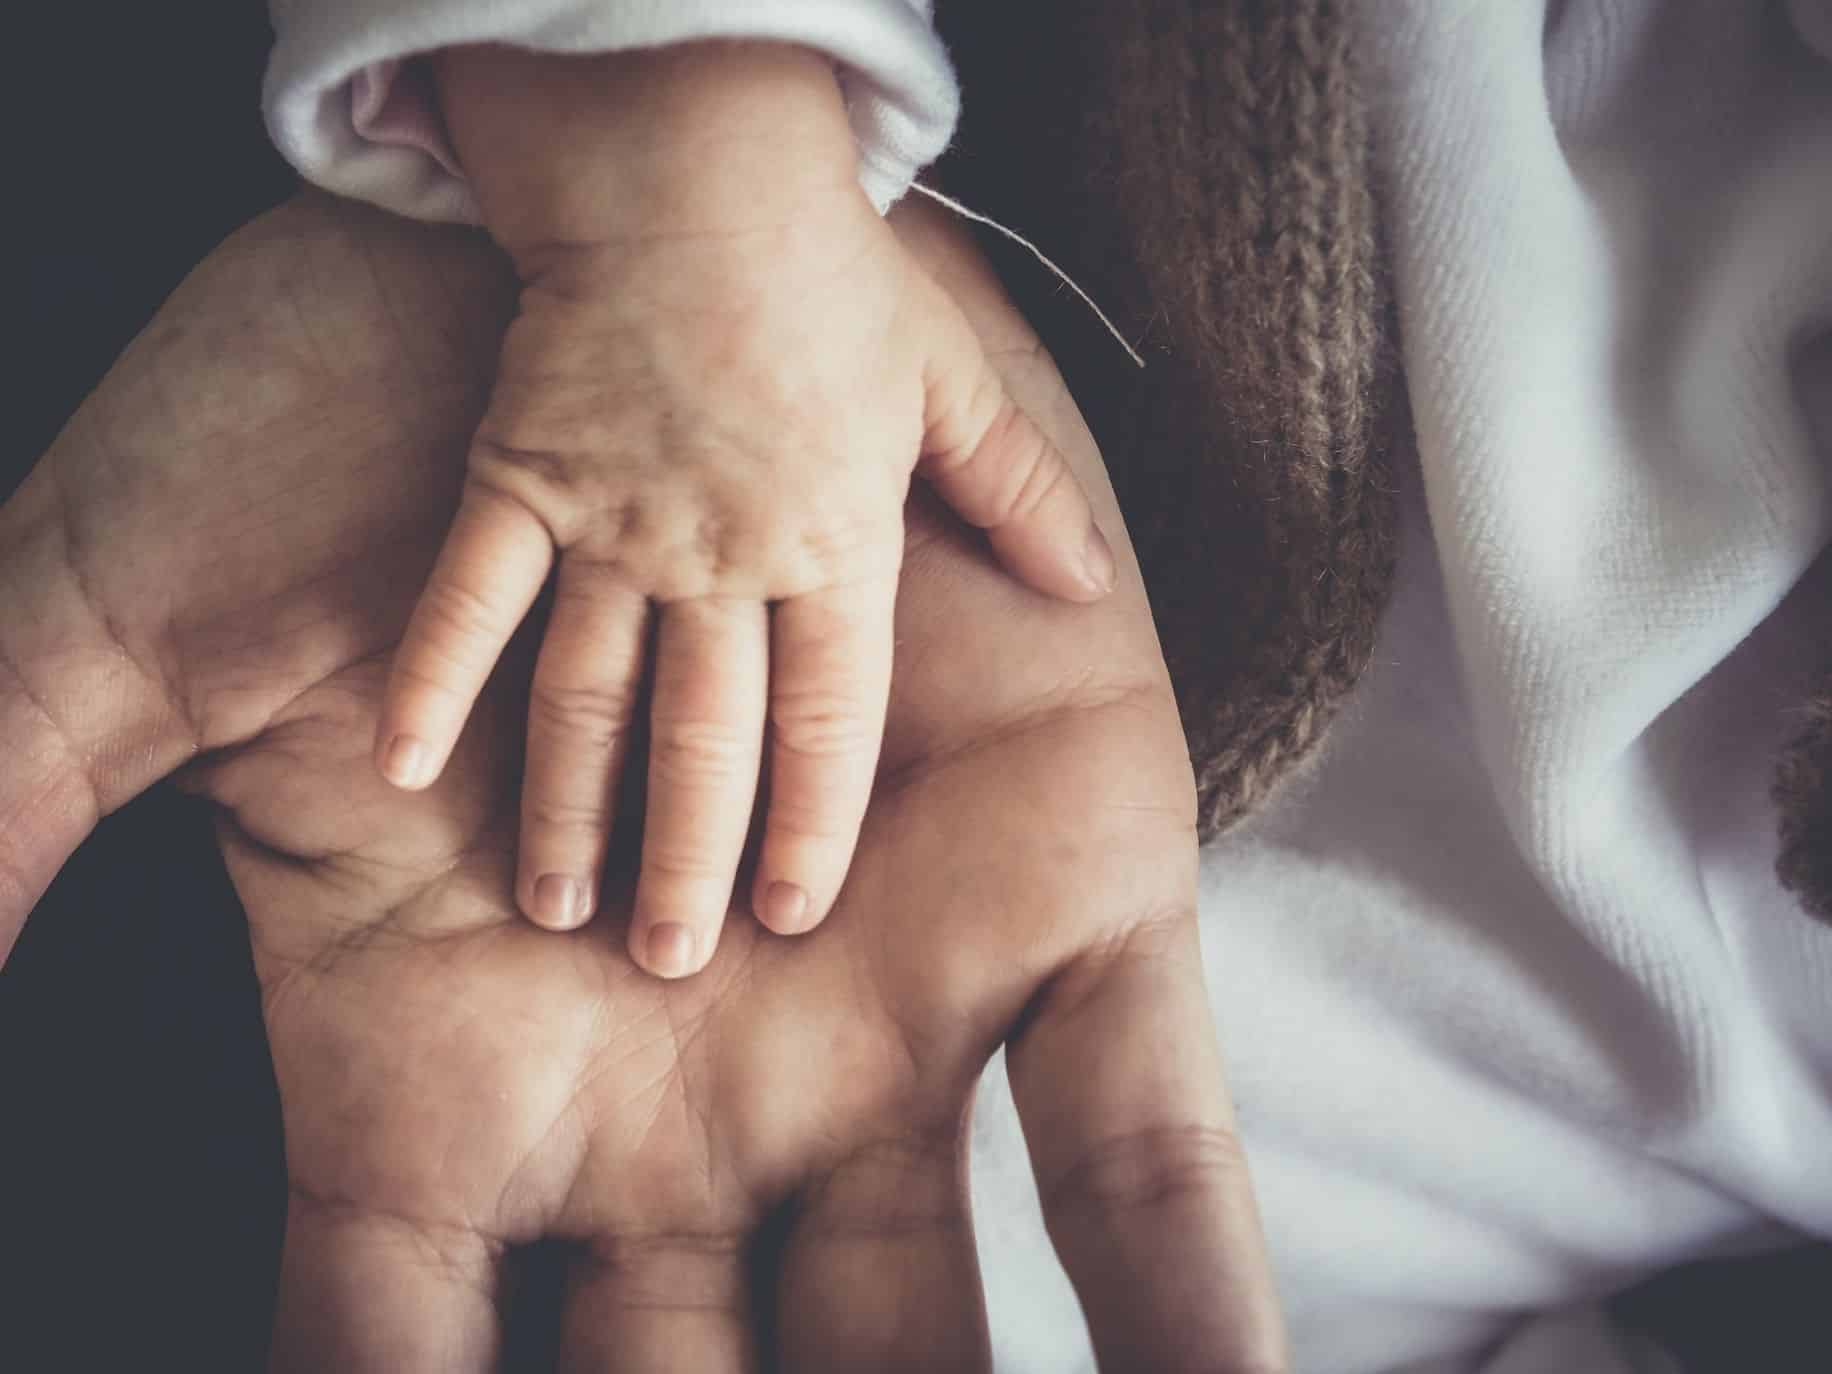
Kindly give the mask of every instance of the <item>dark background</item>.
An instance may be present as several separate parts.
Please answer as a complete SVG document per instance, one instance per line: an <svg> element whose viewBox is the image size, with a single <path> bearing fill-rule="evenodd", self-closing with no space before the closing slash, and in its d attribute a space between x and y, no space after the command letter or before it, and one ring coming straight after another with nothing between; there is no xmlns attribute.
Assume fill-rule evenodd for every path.
<svg viewBox="0 0 1832 1374"><path fill-rule="evenodd" d="M242 917L217 857L205 808L159 788L102 824L43 899L0 977L0 1371L159 1369L243 1371L262 1367L284 1209L284 1176L278 1112ZM187 271L236 226L288 195L295 180L268 145L259 115L259 83L269 38L261 6L249 0L120 1L113 6L39 5L12 19L8 215L0 368L7 403L0 435L0 494L11 490L109 364ZM1727 1275L1717 1266L1686 1271L1629 1297L1626 1309L1690 1347L1695 1372L1827 1369L1832 1263L1807 1251ZM516 1368L545 1364L539 1314L546 1299L522 1307L509 1361ZM551 1256L533 1256L531 1291L551 1289ZM1000 263L1022 277L1029 267L1008 257Z"/></svg>
<svg viewBox="0 0 1832 1374"><path fill-rule="evenodd" d="M278 1113L242 918L216 855L205 809L161 788L103 823L40 904L0 977L0 1371L259 1370L264 1356L285 1199ZM0 358L6 403L0 426L0 491L10 491L107 367L187 271L237 225L288 195L295 181L265 141L258 99L269 35L259 0L178 0L174 3L23 6L9 44L6 220Z"/></svg>

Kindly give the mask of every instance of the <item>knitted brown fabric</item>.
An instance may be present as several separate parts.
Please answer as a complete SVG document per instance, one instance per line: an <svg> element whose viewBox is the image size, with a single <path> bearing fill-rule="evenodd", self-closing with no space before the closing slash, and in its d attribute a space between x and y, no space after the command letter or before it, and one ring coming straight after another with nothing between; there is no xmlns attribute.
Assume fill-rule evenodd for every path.
<svg viewBox="0 0 1832 1374"><path fill-rule="evenodd" d="M1780 844L1776 871L1782 883L1795 893L1806 912L1823 921L1832 922L1832 786L1832 689L1832 679L1828 679L1806 706L1807 723L1783 755L1778 768L1773 793L1778 812Z"/></svg>
<svg viewBox="0 0 1832 1374"><path fill-rule="evenodd" d="M1342 0L958 0L939 9L967 99L961 136L939 175L950 191L1034 240L1097 298L1148 359L1139 372L1079 307L1031 265L1013 257L1004 276L1051 347L1109 462L1145 571L1196 767L1205 839L1240 817L1314 745L1368 660L1391 577L1395 537L1388 454L1411 435L1382 286L1365 125Z"/></svg>

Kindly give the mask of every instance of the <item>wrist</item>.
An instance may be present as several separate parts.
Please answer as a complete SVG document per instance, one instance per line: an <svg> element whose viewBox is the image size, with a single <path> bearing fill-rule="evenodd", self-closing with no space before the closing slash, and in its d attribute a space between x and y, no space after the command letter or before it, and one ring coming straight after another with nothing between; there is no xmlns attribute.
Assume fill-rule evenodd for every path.
<svg viewBox="0 0 1832 1374"><path fill-rule="evenodd" d="M485 225L501 245L517 258L551 245L593 245L652 236L731 231L748 225L789 222L813 197L840 192L857 195L857 152L832 61L809 49L767 42L695 42L663 48L586 56L559 56L498 47L449 49L434 58L435 79L453 147L478 199Z"/></svg>

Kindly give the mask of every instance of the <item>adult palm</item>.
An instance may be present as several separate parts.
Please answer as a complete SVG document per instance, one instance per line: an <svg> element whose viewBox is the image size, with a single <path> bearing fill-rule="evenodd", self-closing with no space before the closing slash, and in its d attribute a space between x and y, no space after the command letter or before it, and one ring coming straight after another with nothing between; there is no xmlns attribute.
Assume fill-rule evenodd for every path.
<svg viewBox="0 0 1832 1374"><path fill-rule="evenodd" d="M1079 1290L1103 1362L1120 1369L1270 1369L1281 1355L1250 1199L1228 1118L1196 961L1191 786L1176 715L1135 572L1100 608L1054 606L1012 584L943 518L918 511L898 611L898 679L881 775L852 876L829 923L794 941L736 922L706 973L677 984L649 980L624 955L616 893L585 930L556 936L522 922L511 899L522 672L503 672L446 779L425 795L395 793L373 775L368 750L386 659L450 509L506 295L494 260L474 241L307 200L243 232L185 285L9 506L8 574L42 609L5 647L19 675L0 722L30 764L7 789L0 831L21 907L96 811L193 753L189 782L222 804L229 870L247 906L283 1109L291 1196L274 1363L282 1368L488 1369L498 1354L505 1254L540 1237L573 1240L561 1364L576 1369L974 1369L988 1360L963 1180L962 1125L979 1070L1004 1043L1054 1241ZM1096 457L1051 367L969 250L921 213L901 225L1006 363L1010 386L1104 493ZM72 686L101 670L114 688L109 711Z"/></svg>

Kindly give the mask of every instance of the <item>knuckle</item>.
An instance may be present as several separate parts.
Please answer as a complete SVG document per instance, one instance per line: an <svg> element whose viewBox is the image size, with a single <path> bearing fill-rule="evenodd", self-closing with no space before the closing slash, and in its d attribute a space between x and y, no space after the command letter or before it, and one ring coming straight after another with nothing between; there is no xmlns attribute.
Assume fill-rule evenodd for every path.
<svg viewBox="0 0 1832 1374"><path fill-rule="evenodd" d="M531 791L524 794L524 819L528 827L546 832L567 832L583 830L597 832L605 828L608 816L603 804L575 802L562 798Z"/></svg>
<svg viewBox="0 0 1832 1374"><path fill-rule="evenodd" d="M437 579L428 586L420 603L420 614L424 625L435 633L436 637L431 643L435 653L452 658L451 644L469 644L494 637L496 621L495 610L484 595L460 582L450 579Z"/></svg>
<svg viewBox="0 0 1832 1374"><path fill-rule="evenodd" d="M855 817L849 825L842 817L843 808L834 796L823 796L817 803L784 796L779 790L770 799L768 821L768 842L779 843L785 840L835 846L856 841L858 825Z"/></svg>
<svg viewBox="0 0 1832 1374"><path fill-rule="evenodd" d="M614 546L610 552L589 551L575 544L562 554L562 574L555 585L554 604L555 613L567 612L597 617L634 610L640 615L646 599L636 585L629 559Z"/></svg>
<svg viewBox="0 0 1832 1374"><path fill-rule="evenodd" d="M469 458L465 500L480 509L493 510L505 517L536 522L554 543L564 548L573 543L590 523L615 523L622 511L607 495L607 475L619 467L617 460L606 453L602 444L573 451L553 448L519 446L479 435L473 442Z"/></svg>
<svg viewBox="0 0 1832 1374"><path fill-rule="evenodd" d="M809 572L806 581L831 585L838 582L856 582L879 577L894 576L901 561L904 540L903 513L903 492L887 488L881 500L875 495L860 503L862 509L834 514L796 530L793 539L793 558Z"/></svg>
<svg viewBox="0 0 1832 1374"><path fill-rule="evenodd" d="M733 784L743 780L747 773L754 772L756 748L737 727L724 723L700 720L659 720L654 723L651 739L651 771L655 782L696 786Z"/></svg>
<svg viewBox="0 0 1832 1374"><path fill-rule="evenodd" d="M1013 480L1009 496L1002 505L1005 520L1018 521L1029 519L1056 498L1069 476L1063 465L1056 461L1044 437L1032 427L1013 442L1021 445L1012 463Z"/></svg>
<svg viewBox="0 0 1832 1374"><path fill-rule="evenodd" d="M781 691L771 703L770 718L773 746L797 758L824 761L869 756L875 752L877 732L870 714L859 701L843 693L829 690Z"/></svg>
<svg viewBox="0 0 1832 1374"><path fill-rule="evenodd" d="M572 490L578 483L582 464L574 456L553 448L518 444L480 433L473 441L469 463L474 485L496 499L526 506L521 490L529 485L561 491Z"/></svg>
<svg viewBox="0 0 1832 1374"><path fill-rule="evenodd" d="M396 662L391 673L391 694L397 696L404 689L411 689L414 693L435 697L462 707L472 701L472 695L465 684L454 680L448 673L458 662L435 645L426 655L437 661L437 667L404 656ZM440 672L441 666L449 671Z"/></svg>
<svg viewBox="0 0 1832 1374"><path fill-rule="evenodd" d="M534 733L563 738L569 746L602 751L611 750L626 737L635 708L633 693L615 684L574 685L562 686L537 682L530 698L530 727Z"/></svg>
<svg viewBox="0 0 1832 1374"><path fill-rule="evenodd" d="M965 412L967 426L958 444L945 445L933 461L941 473L958 472L976 464L980 458L993 450L1019 414L1015 405L1005 394L1002 386L992 374L986 372L976 383Z"/></svg>
<svg viewBox="0 0 1832 1374"><path fill-rule="evenodd" d="M1192 1126L1145 1128L1113 1136L1089 1149L1059 1175L1047 1191L1046 1200L1051 1213L1065 1217L1090 1217L1171 1209L1200 1196L1232 1196L1247 1177L1247 1162L1238 1133L1222 1126Z"/></svg>
<svg viewBox="0 0 1832 1374"><path fill-rule="evenodd" d="M642 882L658 880L671 889L668 914L692 920L700 920L699 895L704 885L724 874L727 867L713 853L689 843L673 843L665 839L651 842L645 847L642 857Z"/></svg>
<svg viewBox="0 0 1832 1374"><path fill-rule="evenodd" d="M708 598L731 597L763 599L776 558L769 521L761 505L757 511L737 513L704 507L681 512L668 521L669 540L658 547L653 557L660 575L655 579L672 590L672 600L684 596Z"/></svg>
<svg viewBox="0 0 1832 1374"><path fill-rule="evenodd" d="M742 560L743 532L737 523L719 514L707 512L693 520L685 533L686 553L696 564L707 569L715 580L721 578Z"/></svg>
<svg viewBox="0 0 1832 1374"><path fill-rule="evenodd" d="M535 521L552 537L557 537L551 501L544 499L557 488L548 475L548 465L503 457L508 451L480 440L475 443L470 457L463 497L464 505L499 522ZM549 461L555 465L560 461L556 458Z"/></svg>

